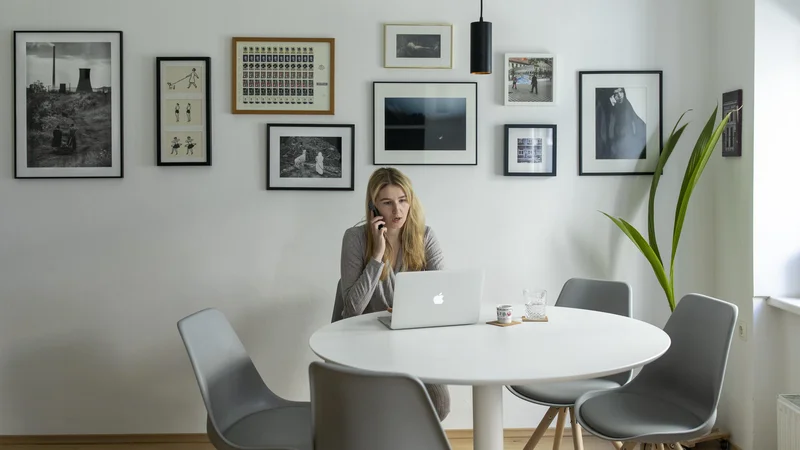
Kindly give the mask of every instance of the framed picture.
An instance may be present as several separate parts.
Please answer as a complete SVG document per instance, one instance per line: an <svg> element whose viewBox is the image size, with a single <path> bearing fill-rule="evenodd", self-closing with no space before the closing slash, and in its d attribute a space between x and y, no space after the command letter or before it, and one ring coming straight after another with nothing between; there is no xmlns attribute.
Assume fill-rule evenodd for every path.
<svg viewBox="0 0 800 450"><path fill-rule="evenodd" d="M384 68L451 69L453 64L453 26L449 24L384 24Z"/></svg>
<svg viewBox="0 0 800 450"><path fill-rule="evenodd" d="M555 104L556 85L555 80L556 73L556 55L531 53L507 53L504 57L505 75L503 85L504 104L508 106L551 106Z"/></svg>
<svg viewBox="0 0 800 450"><path fill-rule="evenodd" d="M122 62L123 40L121 31L14 31L14 148L15 178L123 178L123 95Z"/></svg>
<svg viewBox="0 0 800 450"><path fill-rule="evenodd" d="M722 110L722 117L731 112L731 116L724 129L721 137L722 147L722 157L740 157L742 152L742 104L743 92L742 89L723 93Z"/></svg>
<svg viewBox="0 0 800 450"><path fill-rule="evenodd" d="M156 115L157 119L156 150L157 166L180 166L211 165L211 70L209 57L156 57Z"/></svg>
<svg viewBox="0 0 800 450"><path fill-rule="evenodd" d="M354 190L354 136L355 124L267 124L267 190Z"/></svg>
<svg viewBox="0 0 800 450"><path fill-rule="evenodd" d="M654 174L663 144L662 131L662 71L579 71L579 175L625 175Z"/></svg>
<svg viewBox="0 0 800 450"><path fill-rule="evenodd" d="M504 144L506 154L504 160L504 175L509 176L556 176L556 154L557 148L556 125L518 124L506 124Z"/></svg>
<svg viewBox="0 0 800 450"><path fill-rule="evenodd" d="M388 164L399 165L477 165L477 82L373 82L373 127L374 143L373 164L378 165Z"/></svg>
<svg viewBox="0 0 800 450"><path fill-rule="evenodd" d="M334 38L280 38L232 37L233 53L232 114L313 114L334 115L334 82L335 42Z"/></svg>

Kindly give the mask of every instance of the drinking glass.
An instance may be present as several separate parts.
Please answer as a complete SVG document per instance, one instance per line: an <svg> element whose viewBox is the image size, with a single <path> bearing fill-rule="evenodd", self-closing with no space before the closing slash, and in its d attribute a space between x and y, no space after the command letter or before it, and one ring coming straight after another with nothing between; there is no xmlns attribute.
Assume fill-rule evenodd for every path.
<svg viewBox="0 0 800 450"><path fill-rule="evenodd" d="M534 320L546 318L546 297L547 293L546 290L534 290L524 289L523 292L524 303L525 303L526 318Z"/></svg>

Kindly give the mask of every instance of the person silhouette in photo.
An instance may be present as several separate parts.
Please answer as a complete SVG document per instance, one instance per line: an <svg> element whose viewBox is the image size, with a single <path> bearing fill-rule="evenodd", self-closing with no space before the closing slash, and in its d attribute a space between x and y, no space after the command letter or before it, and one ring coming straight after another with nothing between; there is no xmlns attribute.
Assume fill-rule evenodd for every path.
<svg viewBox="0 0 800 450"><path fill-rule="evenodd" d="M191 72L188 76L188 84L187 88L192 88L190 87L194 86L194 88L198 88L196 81L199 77L199 74L197 74L196 68L192 68Z"/></svg>
<svg viewBox="0 0 800 450"><path fill-rule="evenodd" d="M635 111L628 98L625 88L596 88L596 159L644 159L646 155L646 124Z"/></svg>
<svg viewBox="0 0 800 450"><path fill-rule="evenodd" d="M51 144L52 147L59 150L62 145L63 132L60 128L60 125L57 125L53 131L53 136Z"/></svg>
<svg viewBox="0 0 800 450"><path fill-rule="evenodd" d="M512 88L513 90L517 90L517 82L518 78L515 74L512 78Z"/></svg>
<svg viewBox="0 0 800 450"><path fill-rule="evenodd" d="M530 76L531 78L531 93L534 93L534 90L536 95L538 95L538 80L535 73L532 72Z"/></svg>
<svg viewBox="0 0 800 450"><path fill-rule="evenodd" d="M324 169L323 162L324 158L321 152L322 151L319 151L316 157L316 171L319 175L323 175L324 171Z"/></svg>
<svg viewBox="0 0 800 450"><path fill-rule="evenodd" d="M193 156L193 149L196 145L196 144L191 137L187 137L185 142L186 148L186 155L192 154Z"/></svg>
<svg viewBox="0 0 800 450"><path fill-rule="evenodd" d="M176 122L179 122L180 108L180 104L178 103L176 103L174 111L176 120Z"/></svg>
<svg viewBox="0 0 800 450"><path fill-rule="evenodd" d="M181 146L182 145L178 137L176 136L172 138L171 145L171 153L169 154L173 154L178 155L178 150Z"/></svg>
<svg viewBox="0 0 800 450"><path fill-rule="evenodd" d="M192 109L191 103L187 103L186 110L187 122L191 122L191 107Z"/></svg>
<svg viewBox="0 0 800 450"><path fill-rule="evenodd" d="M71 148L74 152L76 150L77 146L77 142L76 135L77 131L75 127L74 123L71 123L68 132L68 138L67 147Z"/></svg>

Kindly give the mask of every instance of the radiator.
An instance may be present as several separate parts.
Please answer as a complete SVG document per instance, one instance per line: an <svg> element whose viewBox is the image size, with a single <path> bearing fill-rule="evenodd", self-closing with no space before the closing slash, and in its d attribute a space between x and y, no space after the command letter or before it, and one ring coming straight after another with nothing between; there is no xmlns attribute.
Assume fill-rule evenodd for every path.
<svg viewBox="0 0 800 450"><path fill-rule="evenodd" d="M778 450L800 450L800 395L783 394L778 396L777 409L778 439Z"/></svg>

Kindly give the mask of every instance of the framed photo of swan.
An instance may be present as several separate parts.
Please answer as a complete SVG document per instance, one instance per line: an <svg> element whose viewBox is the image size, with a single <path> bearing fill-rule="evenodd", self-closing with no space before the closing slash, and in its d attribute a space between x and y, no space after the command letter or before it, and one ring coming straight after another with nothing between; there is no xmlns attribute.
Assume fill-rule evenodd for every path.
<svg viewBox="0 0 800 450"><path fill-rule="evenodd" d="M211 70L209 57L156 57L156 115L157 119L156 148L156 160L158 166L211 166Z"/></svg>
<svg viewBox="0 0 800 450"><path fill-rule="evenodd" d="M333 190L354 191L354 124L267 124L267 190Z"/></svg>
<svg viewBox="0 0 800 450"><path fill-rule="evenodd" d="M649 175L654 174L663 144L662 131L662 71L658 70L641 71L579 71L579 175Z"/></svg>

